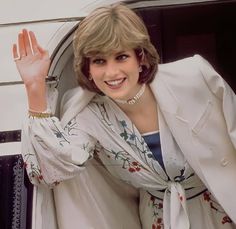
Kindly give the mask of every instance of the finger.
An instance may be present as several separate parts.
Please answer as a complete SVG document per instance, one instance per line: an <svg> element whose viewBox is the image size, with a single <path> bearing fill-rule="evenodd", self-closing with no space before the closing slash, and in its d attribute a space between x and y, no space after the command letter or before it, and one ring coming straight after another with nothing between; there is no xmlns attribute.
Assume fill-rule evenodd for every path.
<svg viewBox="0 0 236 229"><path fill-rule="evenodd" d="M31 41L32 46L33 54L36 55L39 53L41 53L40 49L38 48L38 44L35 34L31 31L29 31L29 34Z"/></svg>
<svg viewBox="0 0 236 229"><path fill-rule="evenodd" d="M22 34L23 32L23 38L26 54L27 55L32 55L31 45L30 44L30 40L28 35L28 31L25 29L24 28Z"/></svg>
<svg viewBox="0 0 236 229"><path fill-rule="evenodd" d="M16 61L20 59L20 55L19 57L17 50L17 45L15 44L13 44L12 48L12 52L13 56L15 62Z"/></svg>
<svg viewBox="0 0 236 229"><path fill-rule="evenodd" d="M43 49L40 45L38 45L38 49L42 55L47 56L49 56L48 50Z"/></svg>
<svg viewBox="0 0 236 229"><path fill-rule="evenodd" d="M26 56L26 52L23 38L23 34L21 33L19 33L18 37L18 41L19 49L20 57L25 57Z"/></svg>

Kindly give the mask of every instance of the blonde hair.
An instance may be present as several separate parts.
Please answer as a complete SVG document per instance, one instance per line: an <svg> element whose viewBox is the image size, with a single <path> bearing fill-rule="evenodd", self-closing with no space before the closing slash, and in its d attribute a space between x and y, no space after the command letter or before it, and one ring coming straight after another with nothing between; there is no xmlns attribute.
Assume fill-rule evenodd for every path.
<svg viewBox="0 0 236 229"><path fill-rule="evenodd" d="M89 80L89 58L94 55L99 53L100 54L106 55L115 51L119 51L129 49L134 49L138 59L145 61L145 64L139 78L139 83L150 83L153 79L157 70L159 60L159 56L154 46L151 44L147 29L140 17L133 11L127 7L121 4L107 6L98 8L93 11L80 23L78 28L75 33L73 42L74 54L74 66L75 72L78 78L78 82L81 87L86 88L91 91L100 92L92 81Z"/></svg>

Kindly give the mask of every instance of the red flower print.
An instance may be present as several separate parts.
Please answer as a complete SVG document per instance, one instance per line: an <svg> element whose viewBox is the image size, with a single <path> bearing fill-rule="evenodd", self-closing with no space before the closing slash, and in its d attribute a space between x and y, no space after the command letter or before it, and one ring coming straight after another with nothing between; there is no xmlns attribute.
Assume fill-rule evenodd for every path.
<svg viewBox="0 0 236 229"><path fill-rule="evenodd" d="M161 224L162 222L162 218L158 218L157 221L158 224Z"/></svg>
<svg viewBox="0 0 236 229"><path fill-rule="evenodd" d="M210 207L216 211L217 212L223 215L224 215L221 222L222 222L222 224L228 223L232 223L232 220L227 216L226 216L224 211L223 211L219 208L219 204L217 202L212 199L211 198L211 193L207 192L206 192L202 195L204 196L204 200L208 202L209 202Z"/></svg>
<svg viewBox="0 0 236 229"><path fill-rule="evenodd" d="M182 196L178 193L179 198L182 203L183 200L183 196Z"/></svg>
<svg viewBox="0 0 236 229"><path fill-rule="evenodd" d="M204 195L204 200L208 201L212 200L210 198L210 194L206 192L202 195Z"/></svg>
<svg viewBox="0 0 236 229"><path fill-rule="evenodd" d="M39 180L43 180L43 176L41 175L38 176Z"/></svg>
<svg viewBox="0 0 236 229"><path fill-rule="evenodd" d="M129 172L133 173L134 171L135 173L135 169L133 168L129 168Z"/></svg>
<svg viewBox="0 0 236 229"><path fill-rule="evenodd" d="M232 223L232 221L228 216L224 216L226 217L223 217L222 222L222 224L228 223Z"/></svg>
<svg viewBox="0 0 236 229"><path fill-rule="evenodd" d="M56 181L54 183L55 187L56 186L60 184L60 182Z"/></svg>
<svg viewBox="0 0 236 229"><path fill-rule="evenodd" d="M133 163L132 161L132 165L137 166L138 164L138 162L134 161Z"/></svg>
<svg viewBox="0 0 236 229"><path fill-rule="evenodd" d="M155 197L153 196L151 196L150 199L151 201L155 201Z"/></svg>

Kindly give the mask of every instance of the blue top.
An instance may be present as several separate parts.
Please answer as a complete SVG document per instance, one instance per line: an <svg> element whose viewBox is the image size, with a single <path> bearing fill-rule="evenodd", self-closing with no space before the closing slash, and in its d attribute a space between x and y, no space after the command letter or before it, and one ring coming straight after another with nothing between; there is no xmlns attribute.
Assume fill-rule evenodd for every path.
<svg viewBox="0 0 236 229"><path fill-rule="evenodd" d="M151 132L153 133L148 133L141 136L144 138L144 139L149 148L153 155L156 160L157 160L164 170L165 170L165 167L163 161L162 153L161 149L160 136L159 132Z"/></svg>

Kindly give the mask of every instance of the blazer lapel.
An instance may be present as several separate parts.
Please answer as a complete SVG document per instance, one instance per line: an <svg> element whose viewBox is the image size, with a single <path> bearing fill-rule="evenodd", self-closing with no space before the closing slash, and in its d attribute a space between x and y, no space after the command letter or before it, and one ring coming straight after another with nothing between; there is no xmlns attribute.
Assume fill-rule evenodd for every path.
<svg viewBox="0 0 236 229"><path fill-rule="evenodd" d="M200 144L197 144L192 137L192 132L188 121L183 116L182 107L178 104L180 104L177 98L174 93L163 80L159 79L151 83L151 88L157 101L160 112L159 113L160 117L160 121L164 119L167 125L184 155L191 166L204 181L204 177L201 171L201 167L199 161L200 154L198 153L203 151L203 150ZM166 136L162 136L163 138ZM167 147L169 146L164 146Z"/></svg>
<svg viewBox="0 0 236 229"><path fill-rule="evenodd" d="M162 109L160 110L165 111L169 113L178 115L181 111L179 106L179 102L177 98L176 98L174 94L171 90L166 84L166 83L157 76L157 79L154 80L152 84L150 84L150 86L155 97L158 103L158 106Z"/></svg>

